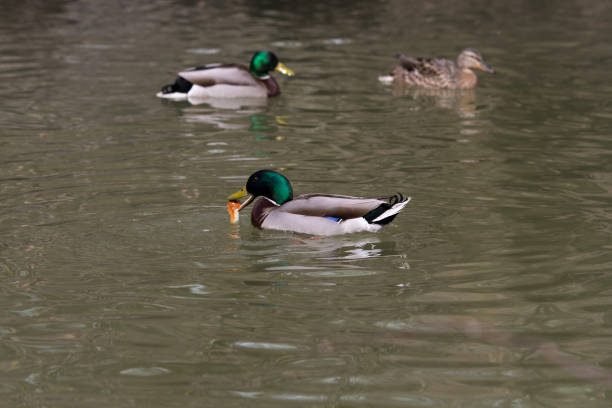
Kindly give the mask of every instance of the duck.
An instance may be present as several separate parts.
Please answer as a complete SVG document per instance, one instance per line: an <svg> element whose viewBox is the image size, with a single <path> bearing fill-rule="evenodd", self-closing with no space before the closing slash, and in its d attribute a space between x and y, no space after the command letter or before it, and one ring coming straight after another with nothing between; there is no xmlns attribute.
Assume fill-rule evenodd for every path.
<svg viewBox="0 0 612 408"><path fill-rule="evenodd" d="M419 58L398 54L398 64L394 67L389 75L379 77L380 82L387 83L405 84L411 86L419 86L429 88L464 89L474 88L478 80L472 69L477 69L494 74L495 70L486 64L480 52L473 48L465 48L459 55L455 61L443 58Z"/></svg>
<svg viewBox="0 0 612 408"><path fill-rule="evenodd" d="M157 97L178 100L193 99L224 98L266 98L280 95L280 86L270 74L270 71L276 71L289 76L295 76L294 72L280 61L272 51L257 51L252 56L249 67L240 64L230 63L213 63L202 66L186 69L180 72L174 83L163 86Z"/></svg>
<svg viewBox="0 0 612 408"><path fill-rule="evenodd" d="M244 187L226 198L231 202L239 201L242 197L247 197L236 210L241 211L256 199L251 214L251 222L254 227L265 230L280 230L320 236L327 236L352 233L364 231L377 232L385 225L391 222L396 216L410 201L410 197L405 197L400 193L388 196L369 198L341 195L321 194L306 194L293 198L293 190L289 179L277 171L263 169L251 174Z"/></svg>

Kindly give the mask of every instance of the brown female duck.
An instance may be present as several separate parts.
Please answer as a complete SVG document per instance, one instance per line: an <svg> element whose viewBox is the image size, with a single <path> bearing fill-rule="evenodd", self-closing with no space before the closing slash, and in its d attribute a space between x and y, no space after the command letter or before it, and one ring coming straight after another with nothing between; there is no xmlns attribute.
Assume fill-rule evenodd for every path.
<svg viewBox="0 0 612 408"><path fill-rule="evenodd" d="M384 83L393 83L432 88L463 89L476 87L477 81L477 76L471 69L478 69L494 74L494 70L486 64L480 52L473 48L466 48L459 55L456 61L440 58L418 58L402 55L398 55L398 65L395 66L389 75L385 76L380 76L379 80Z"/></svg>

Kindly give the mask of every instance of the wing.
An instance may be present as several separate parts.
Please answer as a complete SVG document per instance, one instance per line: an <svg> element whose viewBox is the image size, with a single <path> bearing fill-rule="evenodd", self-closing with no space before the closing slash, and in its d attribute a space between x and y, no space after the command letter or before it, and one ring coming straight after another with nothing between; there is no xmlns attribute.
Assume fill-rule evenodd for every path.
<svg viewBox="0 0 612 408"><path fill-rule="evenodd" d="M441 74L441 67L440 62L446 60L440 59L420 58L416 58L408 56L402 55L398 55L398 62L401 67L409 71L416 71L424 76L437 76Z"/></svg>
<svg viewBox="0 0 612 408"><path fill-rule="evenodd" d="M412 57L400 54L397 55L399 65L401 65L404 69L409 70L416 70L419 65L419 59Z"/></svg>
<svg viewBox="0 0 612 408"><path fill-rule="evenodd" d="M302 195L280 206L274 213L282 212L299 215L309 216L330 217L338 218L344 220L361 217L386 202L383 198L366 198L337 195L309 194L307 195Z"/></svg>
<svg viewBox="0 0 612 408"><path fill-rule="evenodd" d="M202 86L211 86L217 84L244 85L258 85L257 79L253 77L246 67L236 64L209 64L202 67L198 67L179 72L179 76L194 84Z"/></svg>

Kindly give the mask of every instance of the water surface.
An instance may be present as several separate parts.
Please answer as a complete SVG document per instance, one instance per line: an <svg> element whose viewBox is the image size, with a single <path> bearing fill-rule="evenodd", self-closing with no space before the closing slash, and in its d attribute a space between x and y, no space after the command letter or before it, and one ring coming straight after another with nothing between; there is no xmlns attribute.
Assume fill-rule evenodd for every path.
<svg viewBox="0 0 612 408"><path fill-rule="evenodd" d="M479 1L426 3L394 1L357 2L177 1L98 2L33 0L13 3L0 17L0 346L0 391L7 406L213 406L609 407L612 378L611 246L612 170L611 6L599 1L494 4ZM279 169L291 179L297 194L311 192L368 195L402 192L414 198L394 222L379 233L320 238L252 228L245 214L238 225L229 225L224 197L242 186L249 174L261 168ZM191 103L160 100L153 96L180 68L215 61L248 62L253 50L272 49L297 75L293 78L277 76L283 95L262 103ZM376 78L390 69L397 51L418 56L454 56L465 46L477 47L497 74L479 73L479 88L461 92L410 90L381 86Z"/></svg>

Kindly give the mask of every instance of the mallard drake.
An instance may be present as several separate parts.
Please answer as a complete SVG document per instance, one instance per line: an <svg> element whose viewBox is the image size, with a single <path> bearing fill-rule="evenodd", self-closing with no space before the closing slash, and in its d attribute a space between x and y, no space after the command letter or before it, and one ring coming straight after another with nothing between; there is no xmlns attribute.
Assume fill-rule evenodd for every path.
<svg viewBox="0 0 612 408"><path fill-rule="evenodd" d="M283 230L315 235L333 235L365 231L375 232L393 220L409 201L410 197L405 198L400 194L375 198L367 198L339 195L315 194L300 195L294 199L291 185L288 179L280 173L270 170L259 170L250 176L245 187L228 197L231 202L248 196L238 209L240 211L250 204L255 198L260 197L254 204L251 214L251 221L254 226L261 229Z"/></svg>
<svg viewBox="0 0 612 408"><path fill-rule="evenodd" d="M181 71L174 83L163 86L157 96L162 98L177 99L183 99L192 98L196 99L211 98L262 98L280 95L280 87L269 73L273 70L292 77L295 73L279 61L276 55L269 51L260 51L254 53L248 68L244 65L227 63L214 63Z"/></svg>
<svg viewBox="0 0 612 408"><path fill-rule="evenodd" d="M419 86L431 88L440 88L459 89L472 88L476 86L477 82L477 76L471 69L479 69L493 74L495 71L485 63L480 52L473 48L466 48L458 56L456 62L454 61L442 58L418 58L402 55L398 55L398 65L395 66L389 75L379 77L380 81L386 83L401 83L413 86Z"/></svg>

